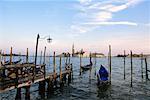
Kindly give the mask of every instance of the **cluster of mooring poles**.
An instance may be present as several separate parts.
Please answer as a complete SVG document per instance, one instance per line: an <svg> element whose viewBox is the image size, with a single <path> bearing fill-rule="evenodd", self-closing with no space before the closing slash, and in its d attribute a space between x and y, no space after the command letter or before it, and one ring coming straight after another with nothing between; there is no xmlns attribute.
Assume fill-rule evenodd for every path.
<svg viewBox="0 0 150 100"><path fill-rule="evenodd" d="M147 58L143 56L143 54L142 52L140 56L141 58L141 74L142 80L144 78L143 73L144 75L144 71L143 68L144 70L143 65L143 59L145 62L145 72L146 80L149 80L148 76L148 72L150 72L150 70L148 70L147 62ZM133 54L131 50L130 52L130 56L131 70L131 77L130 86L133 87ZM124 81L126 79L125 75L126 76L125 68L126 60L126 54L124 49L124 57L123 55L124 61L123 59L124 64L123 62L124 68Z"/></svg>

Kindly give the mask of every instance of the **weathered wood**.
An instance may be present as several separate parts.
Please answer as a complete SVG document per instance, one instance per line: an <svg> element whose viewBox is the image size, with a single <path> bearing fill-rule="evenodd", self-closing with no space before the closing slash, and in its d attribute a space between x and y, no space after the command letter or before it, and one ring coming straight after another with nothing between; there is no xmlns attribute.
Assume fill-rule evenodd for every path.
<svg viewBox="0 0 150 100"><path fill-rule="evenodd" d="M124 81L125 79L125 64L126 58L125 60L126 56L125 49L124 51L124 58L123 56L124 60Z"/></svg>
<svg viewBox="0 0 150 100"><path fill-rule="evenodd" d="M141 76L143 80L143 53L141 53Z"/></svg>
<svg viewBox="0 0 150 100"><path fill-rule="evenodd" d="M148 72L147 63L147 59L145 57L145 62L146 74L146 79L150 79L148 77Z"/></svg>
<svg viewBox="0 0 150 100"><path fill-rule="evenodd" d="M28 60L28 49L27 47L26 58L26 63L30 62Z"/></svg>
<svg viewBox="0 0 150 100"><path fill-rule="evenodd" d="M108 56L109 60L109 64L110 72L109 78L110 76L110 85L111 83L111 45L109 45L109 58Z"/></svg>
<svg viewBox="0 0 150 100"><path fill-rule="evenodd" d="M30 85L28 86L26 86L25 89L26 90L25 95L25 100L30 100Z"/></svg>
<svg viewBox="0 0 150 100"><path fill-rule="evenodd" d="M43 64L45 64L45 57L46 51L46 47L45 45L44 52L44 57ZM44 79L46 75L46 70L44 65L43 68L44 66Z"/></svg>
<svg viewBox="0 0 150 100"><path fill-rule="evenodd" d="M11 46L10 55L10 64L12 64L12 48Z"/></svg>
<svg viewBox="0 0 150 100"><path fill-rule="evenodd" d="M131 85L130 85L132 88L132 77L133 69L132 56L132 51L130 51L131 55Z"/></svg>
<svg viewBox="0 0 150 100"><path fill-rule="evenodd" d="M17 88L15 100L21 100L21 88Z"/></svg>
<svg viewBox="0 0 150 100"><path fill-rule="evenodd" d="M81 76L82 69L81 68L82 64L82 60L81 53L80 54L80 74Z"/></svg>

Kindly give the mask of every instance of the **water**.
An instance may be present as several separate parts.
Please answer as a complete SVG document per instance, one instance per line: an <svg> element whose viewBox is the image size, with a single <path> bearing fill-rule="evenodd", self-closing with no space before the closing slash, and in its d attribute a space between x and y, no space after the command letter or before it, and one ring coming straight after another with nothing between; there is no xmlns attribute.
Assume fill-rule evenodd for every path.
<svg viewBox="0 0 150 100"><path fill-rule="evenodd" d="M45 100L77 100L75 99L84 100L82 99L89 100L100 100L98 99L105 100L132 100L150 100L150 81L146 81L145 78L145 68L144 71L144 77L142 80L141 75L141 63L140 58L133 58L133 86L131 89L130 84L130 71L131 73L130 66L130 58L126 58L126 78L124 81L123 74L123 58L112 57L112 81L111 86L106 87L102 89L98 89L96 83L97 85L97 80L95 74L95 65L93 65L92 73L91 74L91 79L89 76L89 71L85 72L80 76L79 75L79 67L80 63L79 62L79 58L72 58L71 61L73 64L73 78L72 82L69 86L66 84L63 89L64 90L56 89L54 92L50 97L45 96ZM6 100L15 99L16 91L16 89L2 93L0 93L0 100ZM31 100L39 100L44 99L39 96L38 91L38 84L33 84L30 89L31 92L30 97L31 95ZM108 70L109 69L107 65L108 65L108 59L106 58L97 58L96 61L97 61L96 66L96 71L98 71L99 67L101 64L105 66ZM46 61L48 66L46 68L48 73L53 71L52 64L52 58L50 58L50 61L47 57ZM88 64L89 62L89 58L83 58L82 61L82 65ZM59 71L59 58L56 58L57 70L58 73ZM25 97L25 91L26 90L22 89L22 99L26 98ZM150 58L147 59L148 65L149 70L150 68ZM30 56L30 61L34 61L35 60L31 57ZM65 59L62 59L63 66L64 64ZM40 62L38 58L38 63ZM19 58L15 58L13 59L17 59ZM93 58L93 62L94 64L94 60Z"/></svg>

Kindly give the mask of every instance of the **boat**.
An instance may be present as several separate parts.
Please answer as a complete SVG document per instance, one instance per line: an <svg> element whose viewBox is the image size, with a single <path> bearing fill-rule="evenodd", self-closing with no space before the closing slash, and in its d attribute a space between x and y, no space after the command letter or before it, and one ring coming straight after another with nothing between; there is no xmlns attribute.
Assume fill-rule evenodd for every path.
<svg viewBox="0 0 150 100"><path fill-rule="evenodd" d="M91 60L91 55L90 57L90 64L83 66L81 66L82 71L86 71L93 68L92 67L93 64Z"/></svg>
<svg viewBox="0 0 150 100"><path fill-rule="evenodd" d="M102 65L101 66L97 74L98 86L108 85L109 83L109 79L108 81L109 74L106 68Z"/></svg>

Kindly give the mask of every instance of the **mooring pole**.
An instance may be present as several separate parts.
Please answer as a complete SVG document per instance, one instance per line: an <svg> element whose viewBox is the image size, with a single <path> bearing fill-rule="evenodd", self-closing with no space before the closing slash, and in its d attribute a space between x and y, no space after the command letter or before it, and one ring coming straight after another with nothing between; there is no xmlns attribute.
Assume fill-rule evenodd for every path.
<svg viewBox="0 0 150 100"><path fill-rule="evenodd" d="M81 53L80 54L80 74L78 75L81 75L81 68L82 64Z"/></svg>
<svg viewBox="0 0 150 100"><path fill-rule="evenodd" d="M42 52L41 50L40 60L40 64L42 64Z"/></svg>
<svg viewBox="0 0 150 100"><path fill-rule="evenodd" d="M12 64L12 48L11 46L10 55L10 64Z"/></svg>
<svg viewBox="0 0 150 100"><path fill-rule="evenodd" d="M26 63L28 63L28 49L27 47L26 56Z"/></svg>
<svg viewBox="0 0 150 100"><path fill-rule="evenodd" d="M89 78L90 80L91 76L92 65L90 69L89 71L91 72L89 74ZM90 65L92 63L91 58L91 51L89 57L90 55Z"/></svg>
<svg viewBox="0 0 150 100"><path fill-rule="evenodd" d="M35 59L35 66L33 68L33 77L32 81L34 82L35 72L37 60L37 56L38 48L38 42L40 37L38 33L37 37L36 46Z"/></svg>
<svg viewBox="0 0 150 100"><path fill-rule="evenodd" d="M61 55L60 58L60 64L59 68L60 72L60 87L62 87L62 68L61 59Z"/></svg>
<svg viewBox="0 0 150 100"><path fill-rule="evenodd" d="M145 57L145 61L146 73L146 79L148 79L148 72L147 63L147 59Z"/></svg>
<svg viewBox="0 0 150 100"><path fill-rule="evenodd" d="M124 81L125 79L125 57L126 59L125 49L124 51Z"/></svg>
<svg viewBox="0 0 150 100"><path fill-rule="evenodd" d="M43 64L45 64L45 57L46 51L46 47L45 45L44 52Z"/></svg>
<svg viewBox="0 0 150 100"><path fill-rule="evenodd" d="M44 68L44 79L46 76L46 70L45 66L46 68L45 60L46 48L46 47L45 45L44 52L44 58L43 62Z"/></svg>
<svg viewBox="0 0 150 100"><path fill-rule="evenodd" d="M55 55L55 51L53 57L53 62L54 70L53 68L54 76L54 83L56 86L56 64Z"/></svg>
<svg viewBox="0 0 150 100"><path fill-rule="evenodd" d="M111 45L109 45L109 61L110 73L110 85L111 83Z"/></svg>
<svg viewBox="0 0 150 100"><path fill-rule="evenodd" d="M132 86L132 77L133 69L132 56L132 51L130 51L131 55L131 88Z"/></svg>
<svg viewBox="0 0 150 100"><path fill-rule="evenodd" d="M143 80L143 53L141 53L141 76Z"/></svg>
<svg viewBox="0 0 150 100"><path fill-rule="evenodd" d="M96 57L97 59L96 55L96 51L95 54L95 77L96 75Z"/></svg>

